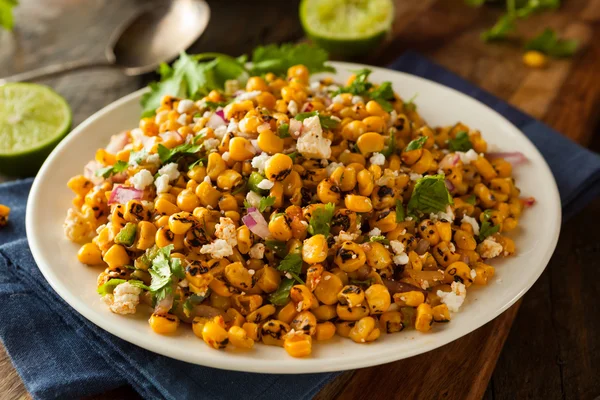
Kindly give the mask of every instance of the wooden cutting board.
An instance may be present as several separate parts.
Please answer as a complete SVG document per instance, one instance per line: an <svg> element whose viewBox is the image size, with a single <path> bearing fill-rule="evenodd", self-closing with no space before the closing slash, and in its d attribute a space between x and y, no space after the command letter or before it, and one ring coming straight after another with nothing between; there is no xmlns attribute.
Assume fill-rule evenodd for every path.
<svg viewBox="0 0 600 400"><path fill-rule="evenodd" d="M493 24L502 11L499 7L467 8L462 0L430 0L408 1L396 0L396 24L386 44L358 62L385 66L406 49L416 50L454 72L547 123L579 143L587 145L599 117L597 111L600 100L600 80L598 76L600 65L600 0L566 0L560 11L532 16L518 30L529 38L549 25L561 34L579 39L585 49L573 59L553 61L545 70L532 70L522 65L520 43L484 44L479 39L479 32ZM323 388L317 399L364 399L415 398L482 399L521 302L517 303L491 322L468 335L432 352L393 363L344 373ZM54 0L41 8L35 0L22 0L17 15L17 29L14 35L0 32L0 71L4 74L23 71L36 66L88 56L102 56L104 39L118 23L147 2L143 0L116 2L91 1L84 6L68 0ZM207 32L192 48L192 52L211 50L240 55L261 43L301 40L302 32L295 14L297 3L277 0L249 2L241 1L210 1L213 21L227 21L225 24L211 23ZM128 78L111 71L92 71L75 74L45 82L56 88L73 106L75 126L98 109L147 83L147 78ZM0 344L0 399L30 398ZM99 399L129 399L138 397L131 388L125 387L93 397ZM86 32L76 36L72 32Z"/></svg>

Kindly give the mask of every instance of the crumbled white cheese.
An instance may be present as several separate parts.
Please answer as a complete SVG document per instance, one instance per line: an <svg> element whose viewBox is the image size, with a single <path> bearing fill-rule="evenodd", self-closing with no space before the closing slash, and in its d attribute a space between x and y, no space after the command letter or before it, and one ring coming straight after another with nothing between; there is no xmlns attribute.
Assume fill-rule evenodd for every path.
<svg viewBox="0 0 600 400"><path fill-rule="evenodd" d="M188 99L184 99L180 101L178 105L177 112L181 114L188 112L189 110L193 108L194 104L194 102Z"/></svg>
<svg viewBox="0 0 600 400"><path fill-rule="evenodd" d="M331 175L339 166L344 167L344 165L343 163L331 162L325 167L328 176L332 176Z"/></svg>
<svg viewBox="0 0 600 400"><path fill-rule="evenodd" d="M215 149L219 146L220 142L218 139L214 138L204 139L203 144L204 148L209 152L214 149Z"/></svg>
<svg viewBox="0 0 600 400"><path fill-rule="evenodd" d="M364 103L364 99L360 96L353 96L351 102L352 100L352 104Z"/></svg>
<svg viewBox="0 0 600 400"><path fill-rule="evenodd" d="M405 253L400 253L402 254L395 255L393 258L393 260L394 264L399 265L404 265L408 264L409 260L409 258L407 254Z"/></svg>
<svg viewBox="0 0 600 400"><path fill-rule="evenodd" d="M476 160L480 157L479 156L473 149L471 149L466 152L456 152L459 156L464 165L467 165Z"/></svg>
<svg viewBox="0 0 600 400"><path fill-rule="evenodd" d="M252 166L252 167L257 169L260 174L264 173L265 165L267 161L271 158L268 154L264 153L254 157L251 162Z"/></svg>
<svg viewBox="0 0 600 400"><path fill-rule="evenodd" d="M238 102L247 100L251 100L255 98L262 93L260 90L256 90L254 91L246 92L242 93L235 98L235 101Z"/></svg>
<svg viewBox="0 0 600 400"><path fill-rule="evenodd" d="M478 236L480 232L480 228L478 223L476 219L467 215L464 215L461 221L463 223L467 223L471 225L473 229L473 233Z"/></svg>
<svg viewBox="0 0 600 400"><path fill-rule="evenodd" d="M477 275L476 271L473 268L470 272L470 275L472 279L475 279Z"/></svg>
<svg viewBox="0 0 600 400"><path fill-rule="evenodd" d="M298 113L298 104L293 100L291 100L288 105L287 107L287 111L293 116L296 116Z"/></svg>
<svg viewBox="0 0 600 400"><path fill-rule="evenodd" d="M226 133L232 133L230 132L237 133L239 129L238 123L233 119L231 119L228 126L227 125Z"/></svg>
<svg viewBox="0 0 600 400"><path fill-rule="evenodd" d="M411 172L409 175L411 181L416 181L422 178L424 176L421 174L419 174Z"/></svg>
<svg viewBox="0 0 600 400"><path fill-rule="evenodd" d="M310 89L313 91L318 91L320 89L321 83L319 81L315 81L310 83Z"/></svg>
<svg viewBox="0 0 600 400"><path fill-rule="evenodd" d="M213 257L217 259L221 259L233 255L233 249L231 245L227 241L223 239L216 239L213 243L205 245L204 244L200 250L200 254L209 254Z"/></svg>
<svg viewBox="0 0 600 400"><path fill-rule="evenodd" d="M217 238L225 240L231 247L235 247L237 244L236 226L232 219L227 217L221 217L219 223L215 227L215 235Z"/></svg>
<svg viewBox="0 0 600 400"><path fill-rule="evenodd" d="M79 211L73 208L69 208L67 215L63 225L65 235L72 241L77 242L87 239L91 239L94 235L94 223L95 221L94 212L91 208L87 208L87 211Z"/></svg>
<svg viewBox="0 0 600 400"><path fill-rule="evenodd" d="M499 256L502 252L503 248L501 244L497 242L493 237L488 237L481 243L477 246L477 250L481 256L481 257L486 258L493 258Z"/></svg>
<svg viewBox="0 0 600 400"><path fill-rule="evenodd" d="M338 94L332 98L332 101L333 103L342 104L344 103L343 97L342 96Z"/></svg>
<svg viewBox="0 0 600 400"><path fill-rule="evenodd" d="M395 254L400 255L403 253L405 253L405 247L403 243L397 240L391 240L390 243L390 245L392 249Z"/></svg>
<svg viewBox="0 0 600 400"><path fill-rule="evenodd" d="M375 227L367 234L370 236L379 236L383 233L382 232L379 228Z"/></svg>
<svg viewBox="0 0 600 400"><path fill-rule="evenodd" d="M156 190L157 194L165 193L169 191L171 187L170 183L169 185L169 180L170 180L168 175L160 175L160 176L156 178L154 183L156 187Z"/></svg>
<svg viewBox="0 0 600 400"><path fill-rule="evenodd" d="M288 272L286 272L285 275L288 279L292 279L293 278L291 274Z"/></svg>
<svg viewBox="0 0 600 400"><path fill-rule="evenodd" d="M376 152L370 157L370 160L369 160L371 164L376 165L382 166L385 164L385 160L386 160L384 155L380 153Z"/></svg>
<svg viewBox="0 0 600 400"><path fill-rule="evenodd" d="M169 163L160 168L158 172L161 175L167 175L169 179L169 181L172 181L178 178L179 178L180 174L177 163Z"/></svg>
<svg viewBox="0 0 600 400"><path fill-rule="evenodd" d="M136 312L136 308L139 303L139 296L142 290L138 287L132 285L127 281L116 286L112 294L105 295L102 299L108 305L110 310L114 313L123 315L128 314L133 314Z"/></svg>
<svg viewBox="0 0 600 400"><path fill-rule="evenodd" d="M434 221L443 220L447 221L452 223L454 221L455 217L452 208L448 205L445 212L431 213L430 215L430 219Z"/></svg>
<svg viewBox="0 0 600 400"><path fill-rule="evenodd" d="M246 196L246 200L250 205L252 207L258 208L262 197L258 194L252 191L249 191Z"/></svg>
<svg viewBox="0 0 600 400"><path fill-rule="evenodd" d="M341 243L347 241L354 241L358 238L359 234L357 233L352 233L341 230L338 235L334 239L336 244L337 243Z"/></svg>
<svg viewBox="0 0 600 400"><path fill-rule="evenodd" d="M297 141L297 149L305 158L329 159L331 156L331 140L324 138L320 121L318 116L315 116L304 119L302 132Z"/></svg>
<svg viewBox="0 0 600 400"><path fill-rule="evenodd" d="M253 269L248 269L248 271L249 275L253 276L254 275L256 271Z"/></svg>
<svg viewBox="0 0 600 400"><path fill-rule="evenodd" d="M274 182L271 181L267 179L263 179L260 183L257 184L257 187L264 190L269 190L274 186Z"/></svg>
<svg viewBox="0 0 600 400"><path fill-rule="evenodd" d="M452 282L451 286L452 292L445 292L438 289L437 294L440 298L441 302L447 305L449 310L453 312L458 312L465 299L466 295L466 290L465 285L459 282Z"/></svg>
<svg viewBox="0 0 600 400"><path fill-rule="evenodd" d="M134 186L134 188L139 190L143 190L154 182L154 178L151 172L145 169L142 169L132 177L129 179L130 183Z"/></svg>
<svg viewBox="0 0 600 400"><path fill-rule="evenodd" d="M222 125L214 129L214 133L216 137L220 140L224 139L223 138L227 133L228 126L226 125Z"/></svg>
<svg viewBox="0 0 600 400"><path fill-rule="evenodd" d="M264 257L265 249L265 245L262 243L255 243L250 249L248 255L249 253L250 258L255 259L261 259Z"/></svg>
<svg viewBox="0 0 600 400"><path fill-rule="evenodd" d="M159 154L150 154L152 155L148 155L146 159L146 163L149 164L160 165L160 158Z"/></svg>

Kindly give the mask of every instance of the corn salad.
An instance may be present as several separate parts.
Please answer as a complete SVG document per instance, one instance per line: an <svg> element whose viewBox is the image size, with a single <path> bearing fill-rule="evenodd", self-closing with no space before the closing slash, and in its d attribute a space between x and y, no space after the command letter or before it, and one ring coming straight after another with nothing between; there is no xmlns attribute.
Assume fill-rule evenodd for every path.
<svg viewBox="0 0 600 400"><path fill-rule="evenodd" d="M75 196L64 225L66 237L82 245L77 256L81 263L103 268L98 278L98 291L111 311L125 315L148 310L150 327L158 334L172 334L182 322L190 326L197 337L216 350L231 346L249 349L257 342L283 347L292 357L310 356L313 341L326 341L336 334L359 343L370 343L383 335L410 329L428 333L438 323L447 323L463 304L468 287L488 284L495 273L489 259L515 254L515 242L505 234L516 228L523 209L533 201L521 198L512 176L510 156L489 153L481 133L463 124L435 128L426 124L412 101L402 101L387 82L377 85L368 81L369 70L358 71L341 87L328 78L311 83L305 65L291 66L285 78L270 74L250 77L242 88L238 81L227 81L225 92L213 91L197 101L165 96L154 116L141 119L139 127L112 137L108 146L98 151L83 173L67 182Z"/></svg>

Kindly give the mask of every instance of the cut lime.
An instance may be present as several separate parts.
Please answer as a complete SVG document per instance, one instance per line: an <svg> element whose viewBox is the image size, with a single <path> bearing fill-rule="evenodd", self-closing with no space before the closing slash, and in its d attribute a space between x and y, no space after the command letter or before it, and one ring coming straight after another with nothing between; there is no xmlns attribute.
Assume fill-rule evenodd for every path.
<svg viewBox="0 0 600 400"><path fill-rule="evenodd" d="M394 6L392 0L302 0L300 7L300 19L306 33L316 44L334 54L349 55L358 55L366 53L374 48L385 36L390 29L394 18Z"/></svg>
<svg viewBox="0 0 600 400"><path fill-rule="evenodd" d="M52 150L70 129L71 121L71 110L65 99L49 88L41 85L25 83L10 83L0 87L0 173L13 176L29 176L34 175Z"/></svg>

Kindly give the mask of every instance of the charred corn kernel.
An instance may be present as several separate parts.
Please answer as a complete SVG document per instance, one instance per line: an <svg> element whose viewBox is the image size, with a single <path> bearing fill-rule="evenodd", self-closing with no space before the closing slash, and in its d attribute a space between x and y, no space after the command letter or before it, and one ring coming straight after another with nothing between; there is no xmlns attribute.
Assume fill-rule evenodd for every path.
<svg viewBox="0 0 600 400"><path fill-rule="evenodd" d="M229 341L232 345L238 348L248 349L252 348L254 344L254 340L248 337L247 331L238 326L232 326L227 333Z"/></svg>
<svg viewBox="0 0 600 400"><path fill-rule="evenodd" d="M275 268L269 266L266 266L255 273L258 277L257 284L264 292L269 293L274 292L278 288L281 281L281 277L279 271L275 270Z"/></svg>
<svg viewBox="0 0 600 400"><path fill-rule="evenodd" d="M226 313L230 318L229 326L235 326L240 327L246 322L244 316L235 309L234 308L230 308L228 309L227 309Z"/></svg>
<svg viewBox="0 0 600 400"><path fill-rule="evenodd" d="M188 171L187 176L192 180L193 180L198 183L203 181L206 176L206 167L198 165L197 165Z"/></svg>
<svg viewBox="0 0 600 400"><path fill-rule="evenodd" d="M220 191L216 189L209 183L203 181L203 182L199 184L196 190L196 194L199 199L201 204L206 207L211 206L209 207L215 208L218 206L218 202L222 195Z"/></svg>
<svg viewBox="0 0 600 400"><path fill-rule="evenodd" d="M218 323L214 321L209 321L204 324L202 332L202 337L205 343L211 347L218 349L222 349L226 347L229 342L229 337L228 333L223 326Z"/></svg>
<svg viewBox="0 0 600 400"><path fill-rule="evenodd" d="M468 250L475 250L477 245L476 241L472 234L471 234L459 229L455 231L454 237L454 241L456 245L459 249Z"/></svg>
<svg viewBox="0 0 600 400"><path fill-rule="evenodd" d="M263 303L263 298L259 295L251 294L249 295L236 295L232 296L233 302L233 306L239 310L241 314L246 316L252 312L258 309Z"/></svg>
<svg viewBox="0 0 600 400"><path fill-rule="evenodd" d="M121 245L113 244L104 255L104 260L108 265L111 270L117 268L122 267L129 264L130 258L125 248Z"/></svg>
<svg viewBox="0 0 600 400"><path fill-rule="evenodd" d="M232 296L233 292L231 287L221 280L216 278L211 280L209 286L211 290L220 296L227 297L228 297Z"/></svg>
<svg viewBox="0 0 600 400"><path fill-rule="evenodd" d="M316 327L314 336L317 341L322 341L330 339L335 335L336 331L336 327L332 322L326 321L327 322L318 323Z"/></svg>
<svg viewBox="0 0 600 400"><path fill-rule="evenodd" d="M472 161L471 163L477 170L485 180L491 180L497 177L497 173L496 172L488 160L484 156L479 156L477 159Z"/></svg>
<svg viewBox="0 0 600 400"><path fill-rule="evenodd" d="M77 175L68 181L67 185L75 194L83 197L93 188L94 184L89 180L82 175Z"/></svg>
<svg viewBox="0 0 600 400"><path fill-rule="evenodd" d="M380 330L376 326L376 322L374 318L370 317L364 317L359 320L356 323L352 328L349 333L350 339L357 343L364 343L373 341L377 339L380 335Z"/></svg>
<svg viewBox="0 0 600 400"><path fill-rule="evenodd" d="M292 239L292 231L284 215L279 215L274 218L269 222L268 227L270 233L272 237L276 240L287 242L288 240Z"/></svg>
<svg viewBox="0 0 600 400"><path fill-rule="evenodd" d="M367 259L365 252L361 247L361 246L351 241L344 241L342 245L338 250L334 259L334 263L342 270L346 272L351 272L355 271L366 263Z"/></svg>
<svg viewBox="0 0 600 400"><path fill-rule="evenodd" d="M342 288L339 292L337 296L339 303L351 307L357 306L363 302L365 298L365 294L363 290L359 287L355 285L347 285Z"/></svg>
<svg viewBox="0 0 600 400"><path fill-rule="evenodd" d="M343 305L338 303L336 307L336 311L339 318L343 320L350 321L356 321L364 317L369 315L369 310L367 306L363 304L358 305L354 307L350 307L347 305Z"/></svg>
<svg viewBox="0 0 600 400"><path fill-rule="evenodd" d="M225 267L224 276L227 281L233 286L243 291L250 289L252 286L252 277L246 268L243 266L241 262L235 262L230 264Z"/></svg>
<svg viewBox="0 0 600 400"><path fill-rule="evenodd" d="M179 319L176 315L170 314L165 314L153 313L149 320L149 323L153 331L160 334L170 334L174 333L177 329L179 325Z"/></svg>
<svg viewBox="0 0 600 400"><path fill-rule="evenodd" d="M278 136L272 131L269 129L261 132L258 137L257 143L260 149L265 152L269 154L274 154L283 152L284 146L284 140Z"/></svg>
<svg viewBox="0 0 600 400"><path fill-rule="evenodd" d="M431 328L433 321L433 314L432 309L430 305L426 303L421 303L417 308L415 325L415 329L421 332L428 332Z"/></svg>
<svg viewBox="0 0 600 400"><path fill-rule="evenodd" d="M203 339L203 331L204 325L211 319L204 317L195 317L192 322L192 328L193 332L198 338Z"/></svg>
<svg viewBox="0 0 600 400"><path fill-rule="evenodd" d="M82 246L78 252L77 256L79 261L84 264L89 265L99 265L103 264L102 255L101 251L96 244L92 243L87 243Z"/></svg>
<svg viewBox="0 0 600 400"><path fill-rule="evenodd" d="M433 318L434 321L440 323L449 322L451 318L449 311L449 310L446 304L441 304L432 308L432 312Z"/></svg>
<svg viewBox="0 0 600 400"><path fill-rule="evenodd" d="M437 221L435 223L435 227L437 232L439 236L439 240L447 242L450 242L452 238L452 232L451 225L449 222ZM431 244L434 245L436 244Z"/></svg>
<svg viewBox="0 0 600 400"><path fill-rule="evenodd" d="M248 160L254 157L256 151L251 143L248 139L241 137L235 137L230 140L229 145L229 151L230 159L236 161L241 161Z"/></svg>
<svg viewBox="0 0 600 400"><path fill-rule="evenodd" d="M293 162L291 158L284 154L274 154L265 164L265 174L268 179L272 181L282 181L291 173L292 169Z"/></svg>
<svg viewBox="0 0 600 400"><path fill-rule="evenodd" d="M339 277L327 271L324 271L321 278L320 282L316 286L314 290L314 294L318 300L322 303L326 305L332 305L338 302L337 295L342 289L344 285Z"/></svg>
<svg viewBox="0 0 600 400"><path fill-rule="evenodd" d="M155 201L154 209L157 214L162 215L171 215L176 213L180 211L180 209L174 204L168 201L161 198Z"/></svg>
<svg viewBox="0 0 600 400"><path fill-rule="evenodd" d="M267 92L263 92L257 96L256 100L259 106L271 110L273 110L275 106L276 102L276 98L271 93Z"/></svg>
<svg viewBox="0 0 600 400"><path fill-rule="evenodd" d="M216 181L219 175L227 169L227 166L225 162L222 158L220 154L216 152L213 152L208 155L206 171L207 176L212 180Z"/></svg>
<svg viewBox="0 0 600 400"><path fill-rule="evenodd" d="M219 174L217 178L217 186L221 189L226 191L231 189L239 185L242 181L242 175L238 172L232 169L228 169Z"/></svg>
<svg viewBox="0 0 600 400"><path fill-rule="evenodd" d="M380 317L380 327L384 332L389 333L401 332L404 328L403 322L402 313L398 311L388 311L383 313Z"/></svg>
<svg viewBox="0 0 600 400"><path fill-rule="evenodd" d="M177 235L182 235L186 233L193 225L195 221L191 213L183 211L170 215L168 223L169 229L172 232Z"/></svg>
<svg viewBox="0 0 600 400"><path fill-rule="evenodd" d="M327 241L324 235L318 234L304 240L302 248L302 256L303 260L307 263L312 264L323 262L327 258L328 250L328 246Z"/></svg>
<svg viewBox="0 0 600 400"><path fill-rule="evenodd" d="M387 311L390 306L391 302L391 297L389 291L385 285L379 284L373 284L365 291L365 295L368 306L372 315L381 314Z"/></svg>
<svg viewBox="0 0 600 400"><path fill-rule="evenodd" d="M360 136L367 132L367 128L364 122L355 120L343 126L341 134L343 138L355 142L358 140Z"/></svg>
<svg viewBox="0 0 600 400"><path fill-rule="evenodd" d="M260 335L264 344L278 346L282 347L284 345L284 341L285 337L290 330L290 326L288 324L278 320L270 320L263 324L260 331Z"/></svg>
<svg viewBox="0 0 600 400"><path fill-rule="evenodd" d="M386 124L384 120L381 116L377 115L375 116L371 116L364 119L361 121L365 124L367 131L372 132L376 132L380 133L384 131Z"/></svg>
<svg viewBox="0 0 600 400"><path fill-rule="evenodd" d="M434 246L438 244L440 240L440 237L438 233L434 222L430 219L426 219L419 223L417 230L420 237L427 240L430 244Z"/></svg>
<svg viewBox="0 0 600 400"><path fill-rule="evenodd" d="M435 246L432 252L433 255L436 260L441 266L446 267L452 263L457 261L460 259L460 255L452 251L449 246L448 242L441 242Z"/></svg>
<svg viewBox="0 0 600 400"><path fill-rule="evenodd" d="M311 336L312 336L316 333L317 320L314 314L309 311L304 311L299 313L295 316L289 326L297 332L302 332Z"/></svg>
<svg viewBox="0 0 600 400"><path fill-rule="evenodd" d="M267 84L262 77L254 76L250 77L246 83L246 90L247 92L258 91L269 91L269 88Z"/></svg>
<svg viewBox="0 0 600 400"><path fill-rule="evenodd" d="M318 321L327 321L337 317L336 307L332 304L323 304L311 310L312 313L314 314Z"/></svg>
<svg viewBox="0 0 600 400"><path fill-rule="evenodd" d="M548 60L546 56L542 52L531 50L524 53L523 58L523 63L527 66L533 68L543 68L547 66Z"/></svg>
<svg viewBox="0 0 600 400"><path fill-rule="evenodd" d="M346 208L356 212L363 213L370 212L373 208L371 201L368 197L357 195L349 194L345 196L344 200Z"/></svg>
<svg viewBox="0 0 600 400"><path fill-rule="evenodd" d="M339 321L335 322L336 332L339 336L344 337L349 337L351 329L355 326L356 322L357 321Z"/></svg>
<svg viewBox="0 0 600 400"><path fill-rule="evenodd" d="M317 187L317 195L319 199L322 203L331 203L336 204L340 202L341 197L340 190L337 186L334 186L330 180L326 179L320 182Z"/></svg>
<svg viewBox="0 0 600 400"><path fill-rule="evenodd" d="M271 304L267 304L259 308L253 312L249 314L246 318L246 322L260 323L267 320L270 316L274 315L276 311L275 307Z"/></svg>
<svg viewBox="0 0 600 400"><path fill-rule="evenodd" d="M392 263L392 259L389 252L382 243L378 242L373 242L369 244L369 249L365 252L366 256L367 264L373 268L378 269L383 269L389 267Z"/></svg>
<svg viewBox="0 0 600 400"><path fill-rule="evenodd" d="M375 152L381 152L384 148L385 144L384 141L384 137L378 133L374 132L368 132L361 135L356 142L357 147L363 155Z"/></svg>
<svg viewBox="0 0 600 400"><path fill-rule="evenodd" d="M417 307L425 301L425 298L423 293L419 291L412 291L408 292L397 293L393 295L394 302L401 307L406 306L413 307Z"/></svg>
<svg viewBox="0 0 600 400"><path fill-rule="evenodd" d="M296 310L299 312L303 311L308 310L314 305L314 298L312 294L308 288L304 285L296 285L291 288L290 292L290 296L292 300L296 306Z"/></svg>
<svg viewBox="0 0 600 400"><path fill-rule="evenodd" d="M248 338L251 339L256 342L260 340L260 325L255 323L249 323L247 322L242 325L242 327L246 333Z"/></svg>
<svg viewBox="0 0 600 400"><path fill-rule="evenodd" d="M245 101L236 102L228 104L223 110L225 118L228 119L235 118L239 120L242 115L254 108L254 103L250 100L243 100Z"/></svg>
<svg viewBox="0 0 600 400"><path fill-rule="evenodd" d="M252 246L253 243L250 231L247 226L243 225L236 229L237 246L239 251L243 254L247 254Z"/></svg>
<svg viewBox="0 0 600 400"><path fill-rule="evenodd" d="M360 171L357 175L358 189L360 195L366 197L370 196L373 191L375 187L375 184L372 173L365 169Z"/></svg>
<svg viewBox="0 0 600 400"><path fill-rule="evenodd" d="M449 283L454 281L458 281L462 283L468 288L473 282L473 278L471 276L471 269L465 262L458 261L449 265L446 269L444 273L444 282Z"/></svg>
<svg viewBox="0 0 600 400"><path fill-rule="evenodd" d="M288 354L294 357L305 357L310 355L312 351L312 340L311 336L305 334L299 333L295 333L286 336L283 346Z"/></svg>
<svg viewBox="0 0 600 400"><path fill-rule="evenodd" d="M286 324L290 324L295 316L299 313L296 309L296 305L293 301L289 301L288 303L277 312L276 319L286 323Z"/></svg>
<svg viewBox="0 0 600 400"><path fill-rule="evenodd" d="M162 227L157 230L155 237L155 243L159 248L165 247L170 245L174 245L174 250L180 250L184 248L184 236L179 234L175 234L167 227Z"/></svg>
<svg viewBox="0 0 600 400"><path fill-rule="evenodd" d="M486 285L489 281L495 274L495 270L492 266L479 262L474 264L475 277L472 282L477 285Z"/></svg>

